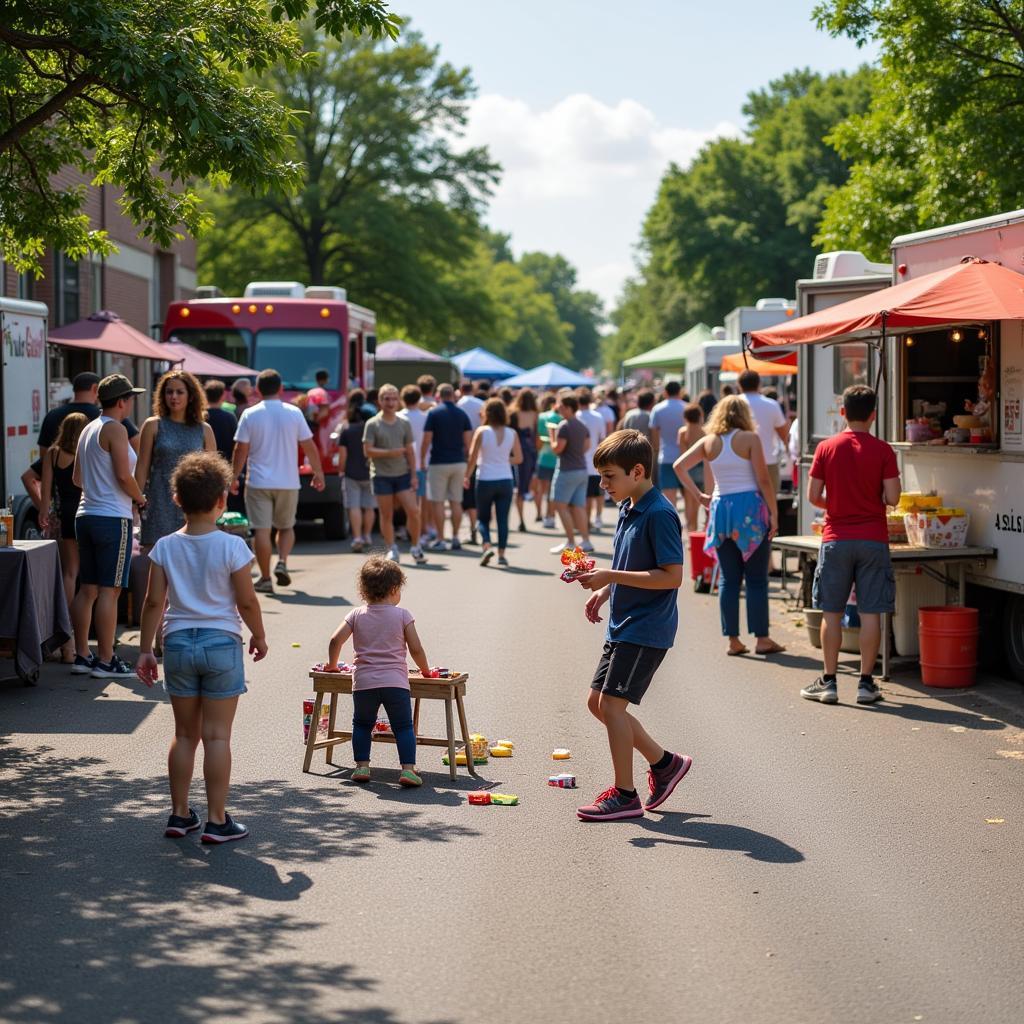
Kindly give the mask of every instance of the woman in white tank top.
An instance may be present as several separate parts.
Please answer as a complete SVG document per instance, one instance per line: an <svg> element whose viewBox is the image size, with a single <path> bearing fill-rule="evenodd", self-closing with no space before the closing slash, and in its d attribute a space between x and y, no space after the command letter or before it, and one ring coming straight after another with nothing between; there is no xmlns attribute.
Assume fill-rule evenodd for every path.
<svg viewBox="0 0 1024 1024"><path fill-rule="evenodd" d="M768 585L772 537L776 534L778 518L776 497L747 403L739 396L726 396L714 406L706 428L706 436L691 446L673 465L684 489L696 496L709 508L704 550L718 560L721 572L719 599L723 635L729 638L728 654L733 656L750 653L739 637L739 590L746 579L747 628L756 638L755 654L776 654L786 649L771 638L769 631ZM701 493L686 471L705 459L715 480L712 496Z"/></svg>
<svg viewBox="0 0 1024 1024"><path fill-rule="evenodd" d="M514 489L512 465L520 465L524 459L518 433L508 425L508 416L505 404L497 397L488 400L483 409L484 424L475 431L472 439L466 473L466 487L476 467L477 472L475 493L478 519L483 545L480 564L485 567L494 555L491 545L490 522L492 506L497 517L498 535L498 565L507 565L506 550L509 529L508 524Z"/></svg>

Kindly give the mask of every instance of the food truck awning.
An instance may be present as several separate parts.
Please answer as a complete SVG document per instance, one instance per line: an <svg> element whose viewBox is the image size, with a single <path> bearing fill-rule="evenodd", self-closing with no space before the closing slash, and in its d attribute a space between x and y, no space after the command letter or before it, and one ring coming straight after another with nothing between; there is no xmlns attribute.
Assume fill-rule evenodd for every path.
<svg viewBox="0 0 1024 1024"><path fill-rule="evenodd" d="M161 349L161 345L124 321L117 313L102 310L88 317L49 331L48 340L57 345L112 353L137 358L167 361L176 361Z"/></svg>
<svg viewBox="0 0 1024 1024"><path fill-rule="evenodd" d="M759 345L794 345L836 341L861 337L884 330L903 330L950 324L1000 320L1024 319L1024 276L998 264L967 256L960 264L950 267L751 334L752 343Z"/></svg>
<svg viewBox="0 0 1024 1024"><path fill-rule="evenodd" d="M738 353L724 356L720 368L724 371L741 373L746 370L753 370L763 376L781 376L796 375L797 370L795 353L788 353L782 356L778 361L756 358L750 354Z"/></svg>

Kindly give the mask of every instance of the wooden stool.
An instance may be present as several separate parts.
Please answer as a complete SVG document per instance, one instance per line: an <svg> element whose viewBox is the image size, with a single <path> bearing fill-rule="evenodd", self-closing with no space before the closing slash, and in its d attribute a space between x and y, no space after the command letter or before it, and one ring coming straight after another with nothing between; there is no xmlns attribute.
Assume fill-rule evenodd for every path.
<svg viewBox="0 0 1024 1024"><path fill-rule="evenodd" d="M455 738L453 707L457 713L462 736L461 747L466 753L468 771L474 777L478 777L475 768L463 700L469 675L464 673L448 678L425 678L419 675L409 675L411 696L414 700L413 725L418 745L448 747L450 777L454 780L457 776L456 758L459 745ZM336 745L350 741L353 733L335 729L338 694L352 694L352 674L310 671L315 697L314 711L306 744L303 771L309 772L314 750L325 749L325 762L333 765L333 750ZM439 738L419 735L420 704L423 699L445 701L446 738ZM327 738L318 740L317 733L325 695L329 696ZM379 742L396 743L394 734L374 732L371 739Z"/></svg>

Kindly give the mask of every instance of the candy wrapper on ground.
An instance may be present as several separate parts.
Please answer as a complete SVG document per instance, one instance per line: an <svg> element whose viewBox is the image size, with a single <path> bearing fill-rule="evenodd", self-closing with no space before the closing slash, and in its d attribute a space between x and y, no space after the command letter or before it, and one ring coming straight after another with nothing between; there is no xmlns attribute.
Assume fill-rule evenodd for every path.
<svg viewBox="0 0 1024 1024"><path fill-rule="evenodd" d="M309 732L312 725L315 708L315 698L310 697L303 700L303 743L308 742ZM321 709L321 715L317 731L318 738L326 738L329 726L329 709L324 705Z"/></svg>
<svg viewBox="0 0 1024 1024"><path fill-rule="evenodd" d="M566 773L561 773L549 776L548 781L549 786L560 788L576 788L576 776Z"/></svg>
<svg viewBox="0 0 1024 1024"><path fill-rule="evenodd" d="M518 797L513 794L509 794L491 793L491 805L514 806L518 804Z"/></svg>
<svg viewBox="0 0 1024 1024"><path fill-rule="evenodd" d="M575 582L581 575L593 571L597 562L589 556L578 546L573 549L564 549L561 555L561 563L566 567L559 578L563 581L569 583Z"/></svg>
<svg viewBox="0 0 1024 1024"><path fill-rule="evenodd" d="M467 803L474 805L491 805L491 797L490 793L484 792L475 792L467 794Z"/></svg>

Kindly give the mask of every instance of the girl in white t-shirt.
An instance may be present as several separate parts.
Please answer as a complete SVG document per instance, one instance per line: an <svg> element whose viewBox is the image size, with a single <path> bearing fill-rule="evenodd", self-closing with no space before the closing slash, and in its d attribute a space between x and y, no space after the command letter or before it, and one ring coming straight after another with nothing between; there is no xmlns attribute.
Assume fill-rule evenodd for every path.
<svg viewBox="0 0 1024 1024"><path fill-rule="evenodd" d="M397 746L402 770L399 779L401 786L414 787L422 785L422 779L416 771L416 741L411 703L407 651L423 675L429 673L429 666L410 611L398 605L406 579L399 565L393 559L376 556L367 559L360 570L357 582L364 604L350 612L332 635L329 645L327 669L336 672L343 645L351 636L355 653L352 684L353 710L352 745L356 766L351 779L359 783L369 783L372 735L380 707L384 706Z"/></svg>
<svg viewBox="0 0 1024 1024"><path fill-rule="evenodd" d="M232 476L230 467L217 452L197 452L182 457L172 476L173 499L185 515L185 527L158 540L149 554L151 565L141 624L140 654L135 671L149 687L157 681L158 667L152 645L163 609L164 682L174 711L175 730L168 761L172 808L164 834L177 839L200 828L199 816L188 804L197 744L203 743L208 819L200 840L217 844L244 838L249 832L225 811L231 764L230 738L238 697L246 692L241 633L242 619L251 631L249 651L258 662L268 651L260 609L250 573L252 554L243 539L217 529L216 521L224 511Z"/></svg>

